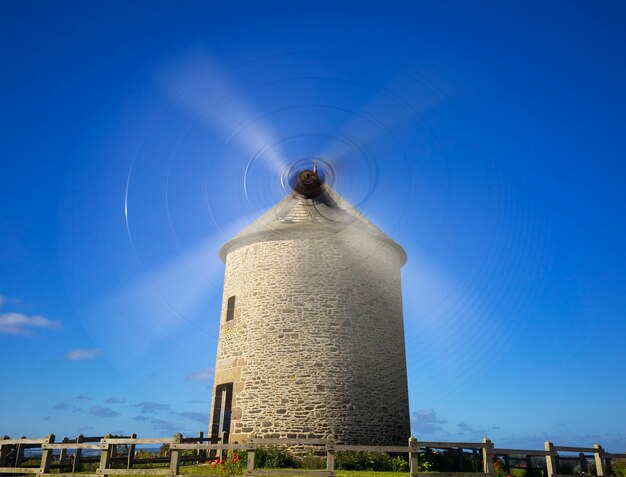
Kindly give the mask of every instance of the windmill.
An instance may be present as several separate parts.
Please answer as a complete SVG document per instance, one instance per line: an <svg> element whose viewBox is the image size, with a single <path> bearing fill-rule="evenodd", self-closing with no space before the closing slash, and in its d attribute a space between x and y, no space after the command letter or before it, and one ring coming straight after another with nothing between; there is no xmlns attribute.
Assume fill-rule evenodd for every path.
<svg viewBox="0 0 626 477"><path fill-rule="evenodd" d="M220 250L220 257L225 263L224 290L215 373L211 423L211 434L229 432L231 441L244 441L248 436L285 438L290 437L320 438L331 434L348 443L403 444L410 434L405 348L400 279L400 269L407 259L404 250L368 220L324 182L324 171L315 164L313 168L297 171L290 181L294 191L226 243Z"/></svg>

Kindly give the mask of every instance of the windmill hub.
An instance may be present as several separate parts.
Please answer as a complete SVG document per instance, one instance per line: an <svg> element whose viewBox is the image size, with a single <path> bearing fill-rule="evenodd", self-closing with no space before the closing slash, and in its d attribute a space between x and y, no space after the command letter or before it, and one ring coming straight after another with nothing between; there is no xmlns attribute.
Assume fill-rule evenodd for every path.
<svg viewBox="0 0 626 477"><path fill-rule="evenodd" d="M313 170L305 169L298 173L294 186L295 192L307 198L313 198L319 195L322 191L323 180L318 173L317 167L314 167Z"/></svg>

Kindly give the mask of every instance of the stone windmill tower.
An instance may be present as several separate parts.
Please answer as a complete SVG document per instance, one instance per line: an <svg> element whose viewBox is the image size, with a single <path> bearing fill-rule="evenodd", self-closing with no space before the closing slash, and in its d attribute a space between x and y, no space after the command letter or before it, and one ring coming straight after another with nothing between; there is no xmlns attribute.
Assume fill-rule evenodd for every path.
<svg viewBox="0 0 626 477"><path fill-rule="evenodd" d="M405 251L369 221L322 181L316 169L301 172L297 177L293 194L285 198L222 247L220 257L225 263L224 292L215 373L210 434L228 431L231 442L244 441L248 436L317 438L336 433L339 440L348 443L404 445L410 433L400 269L406 261Z"/></svg>

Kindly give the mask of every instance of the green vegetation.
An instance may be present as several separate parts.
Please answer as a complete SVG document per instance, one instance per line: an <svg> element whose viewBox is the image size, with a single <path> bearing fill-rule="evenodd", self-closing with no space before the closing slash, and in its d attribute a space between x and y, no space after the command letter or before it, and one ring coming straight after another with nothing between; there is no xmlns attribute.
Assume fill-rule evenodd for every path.
<svg viewBox="0 0 626 477"><path fill-rule="evenodd" d="M408 459L404 456L399 455L392 457L385 453L373 452L337 452L335 463L336 470L357 471L398 472L409 472L409 464Z"/></svg>
<svg viewBox="0 0 626 477"><path fill-rule="evenodd" d="M370 477L374 475L389 477L405 477L409 470L408 456L402 455L391 456L385 453L373 452L337 452L335 459L335 466L338 476L351 477ZM313 454L302 456L296 456L283 447L275 446L264 446L257 449L255 455L255 468L276 469L295 469L322 470L326 468L326 457ZM197 465L181 466L181 474L225 476L245 474L247 455L245 451L230 452L222 459L216 459L203 465ZM431 453L423 453L420 457L420 471L431 471L440 464L434 461L437 454Z"/></svg>
<svg viewBox="0 0 626 477"><path fill-rule="evenodd" d="M241 475L239 474L229 474L218 469L210 468L212 466L202 465L200 466L196 465L194 466L181 466L180 473L184 475L198 475L222 477L229 475ZM408 473L400 472L388 472L366 471L350 471L340 470L336 472L337 477L407 477ZM121 477L127 477L125 476L118 476Z"/></svg>
<svg viewBox="0 0 626 477"><path fill-rule="evenodd" d="M626 460L616 460L612 462L612 468L613 472L616 477L626 477Z"/></svg>

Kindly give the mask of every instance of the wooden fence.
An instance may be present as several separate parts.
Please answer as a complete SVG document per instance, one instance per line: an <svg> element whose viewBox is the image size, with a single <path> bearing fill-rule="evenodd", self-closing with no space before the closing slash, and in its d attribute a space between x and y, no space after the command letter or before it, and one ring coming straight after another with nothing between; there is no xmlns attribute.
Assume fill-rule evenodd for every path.
<svg viewBox="0 0 626 477"><path fill-rule="evenodd" d="M550 442L546 442L543 450L496 448L492 441L485 438L481 443L467 442L428 442L410 438L407 446L377 446L341 444L332 435L325 439L282 439L250 438L244 443L227 443L225 438L205 438L201 432L199 437L184 438L180 433L170 438L138 438L134 435L121 437L108 435L100 438L86 438L82 435L71 441L66 438L56 444L54 434L39 439L25 438L12 439L7 436L0 438L0 474L37 474L41 476L75 476L86 459L81 454L83 450L95 450L100 452L95 473L80 473L83 477L100 477L122 475L163 475L171 477L180 475L180 465L185 461L203 461L211 458L209 453L221 452L231 450L243 450L247 452L247 468L244 475L251 476L282 475L310 477L335 477L335 452L365 451L402 454L408 454L411 477L460 477L471 472L418 472L420 452L433 449L458 450L462 456L463 449L471 450L480 457L483 472L473 472L488 477L495 477L494 460L503 456L506 462L512 456L524 456L529 463L532 456L545 458L546 477L559 477L559 459L572 458L560 455L560 453L578 453L580 459L592 458L595 465L595 474L599 477L611 475L611 461L615 459L626 459L626 453L619 454L607 453L599 444L589 448L582 447L556 446ZM290 469L271 470L255 468L255 453L259 447L268 445L303 446L317 447L326 453L326 470ZM168 444L170 454L159 461L169 465L165 468L133 468L141 461L134 458L136 445ZM22 466L25 448L41 450L41 462L39 467ZM124 468L113 468L112 463L116 460L115 453L118 446L125 447ZM64 463L69 449L74 451L70 464ZM195 450L195 455L183 457L182 451ZM154 459L144 459L140 462L154 462ZM62 472L69 468L70 472Z"/></svg>

